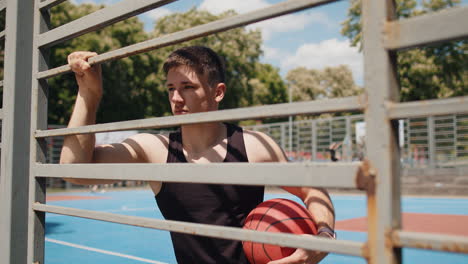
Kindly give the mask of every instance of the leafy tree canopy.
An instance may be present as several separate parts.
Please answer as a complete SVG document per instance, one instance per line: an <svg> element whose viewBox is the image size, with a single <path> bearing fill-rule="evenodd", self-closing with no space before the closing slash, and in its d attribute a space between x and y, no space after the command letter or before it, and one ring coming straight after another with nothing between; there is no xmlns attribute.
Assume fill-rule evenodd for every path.
<svg viewBox="0 0 468 264"><path fill-rule="evenodd" d="M103 65L103 73L104 95L98 115L98 122L108 122L156 116L171 115L165 87L165 76L162 70L162 65L164 61L171 52L179 47L191 45L202 45L210 47L225 59L228 91L222 105L223 108L231 108L249 106L257 104L266 104L286 102L286 89L277 69L270 65L260 63L259 59L262 53L261 46L261 33L257 31L249 31L244 28L236 28L228 31L203 37L180 44L110 62ZM50 67L56 67L65 64L69 53L79 50L86 50L102 53L110 51L149 39L158 37L198 25L235 15L232 10L219 15L214 15L207 12L192 9L185 13L176 13L158 20L153 31L149 33L144 31L142 22L135 18L131 18L56 46L51 50ZM76 84L73 73L49 79L50 92L49 97L49 124L66 124L76 97ZM58 26L95 11L103 7L90 4L76 5L66 2L51 9L51 20L53 26Z"/></svg>
<svg viewBox="0 0 468 264"><path fill-rule="evenodd" d="M397 58L399 79L401 90L401 101L407 101L440 98L468 95L468 41L464 40L440 44L397 52ZM422 0L419 6L416 0L396 0L397 8L397 17L401 19L416 16L443 9L457 6L461 0ZM350 39L353 46L357 46L362 49L361 3L361 0L352 0L348 13L348 19L343 22L342 34Z"/></svg>
<svg viewBox="0 0 468 264"><path fill-rule="evenodd" d="M286 77L292 91L293 101L318 100L316 99L343 97L356 95L362 92L362 88L356 85L353 80L352 73L348 66L344 65L342 65L335 67L327 67L323 70L313 69L308 69L304 67L299 67L289 71Z"/></svg>

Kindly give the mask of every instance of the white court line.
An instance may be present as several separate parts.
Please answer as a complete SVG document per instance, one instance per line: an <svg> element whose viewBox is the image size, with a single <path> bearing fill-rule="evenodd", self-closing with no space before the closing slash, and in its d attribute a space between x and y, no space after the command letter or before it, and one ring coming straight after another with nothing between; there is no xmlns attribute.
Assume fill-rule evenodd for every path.
<svg viewBox="0 0 468 264"><path fill-rule="evenodd" d="M72 247L100 253L110 255L126 258L138 261L155 264L166 264L168 263L160 262L156 261L138 257L110 251L94 248L76 244L71 243L63 241L47 238L45 238L45 241L58 244Z"/></svg>

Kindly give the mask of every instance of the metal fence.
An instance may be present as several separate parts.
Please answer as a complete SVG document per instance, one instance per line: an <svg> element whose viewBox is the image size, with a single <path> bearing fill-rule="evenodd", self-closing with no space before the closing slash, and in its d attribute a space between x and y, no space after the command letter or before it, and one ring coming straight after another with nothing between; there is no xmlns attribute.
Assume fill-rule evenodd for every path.
<svg viewBox="0 0 468 264"><path fill-rule="evenodd" d="M246 128L256 131L260 131L268 134L284 149L292 161L330 161L329 148L334 143L340 143L341 147L337 150L342 161L355 161L362 160L366 157L365 138L365 121L363 115L351 115L322 119L314 119L248 126ZM464 114L447 115L400 119L398 133L401 165L406 168L447 167L468 166L468 115Z"/></svg>
<svg viewBox="0 0 468 264"><path fill-rule="evenodd" d="M47 130L47 78L69 72L70 68L66 65L50 70L47 61L48 49L54 45L146 11L173 2L169 0L125 0L49 31L48 9L64 0L26 1L0 1L0 7L7 7L6 51L5 64L2 147L0 210L6 220L0 224L2 240L0 247L1 263L44 263L45 212L82 217L125 224L228 239L252 241L363 257L370 263L388 264L402 262L401 248L410 247L468 253L468 241L467 237L406 232L401 229L400 188L400 157L397 124L398 119L468 112L467 97L406 103L398 102L395 53L398 50L467 37L466 22L468 7L457 8L396 21L394 1L363 1L363 29L366 97L355 97L227 110L173 117L163 117L61 129ZM191 223L150 219L47 205L45 201L45 177L66 177L70 178L129 179L128 170L135 170L132 180L150 180L226 184L266 185L263 175L268 174L268 185L354 188L366 191L368 204L368 242L359 242L270 233ZM174 166L170 164L46 164L46 138L65 135L146 128L161 128L201 122L265 118L294 115L354 111L365 110L367 162L342 162L335 164L314 163L260 164L186 164ZM195 38L298 11L334 2L330 0L291 0L252 12L223 19L105 53L91 59L92 65L171 45Z"/></svg>
<svg viewBox="0 0 468 264"><path fill-rule="evenodd" d="M345 116L263 124L243 127L246 129L260 131L267 134L277 142L285 151L291 161L311 161L330 162L330 157L329 147L334 143L342 143L337 151L341 161L359 161L366 158L365 147L365 126L364 115L349 115ZM468 166L468 114L453 114L448 115L401 119L399 123L398 136L399 140L401 165L405 168L432 168ZM47 139L47 163L59 163L61 149L63 142L63 137L52 137ZM170 130L144 130L143 132L157 134L167 134ZM49 126L49 128L63 128L58 126ZM111 141L116 144L121 141Z"/></svg>

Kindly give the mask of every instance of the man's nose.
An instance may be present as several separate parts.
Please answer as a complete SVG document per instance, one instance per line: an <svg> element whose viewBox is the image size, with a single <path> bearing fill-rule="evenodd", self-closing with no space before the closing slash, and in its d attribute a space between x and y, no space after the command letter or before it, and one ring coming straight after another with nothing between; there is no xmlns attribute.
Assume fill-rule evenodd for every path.
<svg viewBox="0 0 468 264"><path fill-rule="evenodd" d="M172 101L177 102L183 102L183 98L180 92L176 89L175 89L172 95Z"/></svg>

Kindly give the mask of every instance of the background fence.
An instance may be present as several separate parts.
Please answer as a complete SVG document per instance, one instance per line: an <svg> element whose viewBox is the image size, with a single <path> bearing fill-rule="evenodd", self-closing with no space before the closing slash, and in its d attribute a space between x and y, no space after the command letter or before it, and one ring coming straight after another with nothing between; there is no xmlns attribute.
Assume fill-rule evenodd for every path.
<svg viewBox="0 0 468 264"><path fill-rule="evenodd" d="M265 133L269 135L285 150L292 161L317 161L330 162L330 155L328 149L332 143L343 143L337 151L343 161L355 161L365 159L365 124L363 115L351 115L338 117L324 118L246 126L244 128ZM468 114L454 114L448 115L403 119L399 120L399 136L401 152L401 163L404 168L425 168L468 167ZM63 137L54 137L48 139L47 163L58 163L63 142ZM119 132L110 132L109 142L120 143ZM169 133L170 130L152 130L144 132L156 133ZM57 125L50 128L58 128Z"/></svg>

